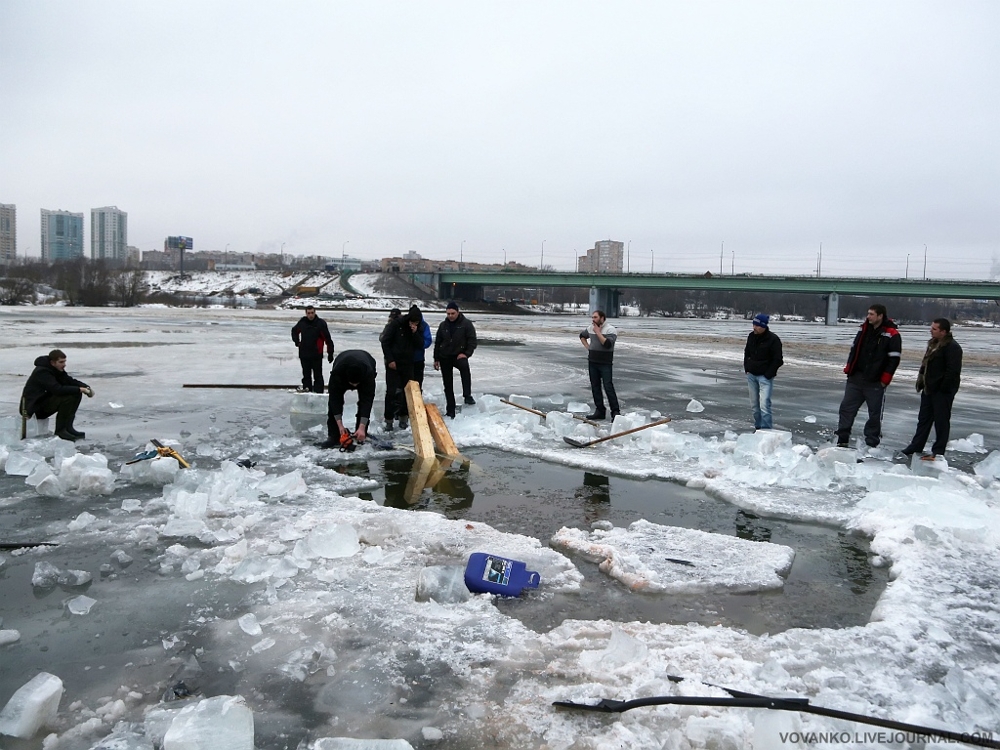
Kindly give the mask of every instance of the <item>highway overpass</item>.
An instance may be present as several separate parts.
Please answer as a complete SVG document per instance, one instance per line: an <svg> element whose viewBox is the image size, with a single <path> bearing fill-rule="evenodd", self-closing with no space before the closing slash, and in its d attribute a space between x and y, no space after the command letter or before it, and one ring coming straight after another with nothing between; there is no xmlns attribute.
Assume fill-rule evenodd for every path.
<svg viewBox="0 0 1000 750"><path fill-rule="evenodd" d="M591 309L605 309L610 316L617 316L620 294L624 289L667 289L817 294L828 298L827 324L836 325L840 294L877 298L889 296L989 300L1000 301L1000 282L909 279L860 278L746 275L594 274L551 272L443 272L431 275L430 283L442 299L482 299L484 287L532 287L536 288L567 287L589 288Z"/></svg>

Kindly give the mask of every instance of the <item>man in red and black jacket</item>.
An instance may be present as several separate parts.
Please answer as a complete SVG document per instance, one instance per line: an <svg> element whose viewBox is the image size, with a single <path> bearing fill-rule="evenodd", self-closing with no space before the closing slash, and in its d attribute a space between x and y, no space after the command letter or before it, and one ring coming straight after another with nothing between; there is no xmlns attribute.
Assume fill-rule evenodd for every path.
<svg viewBox="0 0 1000 750"><path fill-rule="evenodd" d="M848 376L844 395L839 412L839 423L836 434L839 447L848 447L853 423L862 403L867 403L868 419L864 427L865 443L870 447L877 447L880 442L885 390L891 381L900 361L901 353L901 338L894 322L888 318L885 305L875 304L869 308L866 318L855 337L844 371Z"/></svg>
<svg viewBox="0 0 1000 750"><path fill-rule="evenodd" d="M327 323L317 315L313 306L306 306L305 314L291 330L292 340L298 348L299 357L302 370L302 390L322 393L324 386L322 363L324 344L326 345L328 362L333 362L334 354L334 345Z"/></svg>

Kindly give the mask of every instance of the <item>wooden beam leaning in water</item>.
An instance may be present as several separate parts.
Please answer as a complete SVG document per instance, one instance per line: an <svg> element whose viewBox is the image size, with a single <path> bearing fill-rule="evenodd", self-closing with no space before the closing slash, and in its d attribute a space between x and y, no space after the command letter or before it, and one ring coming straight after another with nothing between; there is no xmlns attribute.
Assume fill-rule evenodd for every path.
<svg viewBox="0 0 1000 750"><path fill-rule="evenodd" d="M183 384L183 388L227 389L245 389L266 390L275 389L296 390L301 386L295 385L257 384Z"/></svg>
<svg viewBox="0 0 1000 750"><path fill-rule="evenodd" d="M426 404L425 407L431 433L439 452L449 457L459 457L460 454L440 413L439 409L433 404Z"/></svg>
<svg viewBox="0 0 1000 750"><path fill-rule="evenodd" d="M427 413L418 382L411 379L404 387L416 455L420 458L435 458L434 440L429 426Z"/></svg>

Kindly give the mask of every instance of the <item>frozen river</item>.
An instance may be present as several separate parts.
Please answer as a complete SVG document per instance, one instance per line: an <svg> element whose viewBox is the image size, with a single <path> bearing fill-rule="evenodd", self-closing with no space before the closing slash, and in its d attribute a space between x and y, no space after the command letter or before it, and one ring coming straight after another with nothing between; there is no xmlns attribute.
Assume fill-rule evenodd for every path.
<svg viewBox="0 0 1000 750"><path fill-rule="evenodd" d="M42 462L57 476L58 496L43 497L19 475L0 476L3 542L50 541L59 545L0 553L1 633L0 678L0 705L39 671L57 675L65 690L51 726L24 740L0 737L0 747L22 749L92 747L107 733L158 745L175 712L205 696L239 695L252 711L257 748L319 747L324 737L403 738L414 747L636 748L776 746L778 732L856 728L830 719L728 709L646 708L611 720L553 710L552 700L624 699L681 692L716 694L698 680L756 693L806 696L818 704L943 728L997 732L998 482L979 463L1000 444L997 422L1000 352L997 330L957 328L967 359L952 425L952 438L982 435L949 453L949 467L924 478L877 456L860 463L827 448L843 388L841 368L855 328L775 322L787 359L775 385L775 434L752 436L741 357L746 323L621 318L615 378L624 409L637 423L659 412L673 423L585 451L564 445L561 430L489 397L525 394L545 411L590 398L578 319L474 316L482 343L471 364L478 403L451 423L455 439L472 463L448 467L435 487L413 495L414 460L403 451L376 454L370 447L348 457L314 447L320 436L291 430L288 392L182 389L184 383L296 383L300 374L288 330L299 315L281 311L18 309L0 311L0 398L11 415L34 358L57 346L68 353L68 371L96 388L76 423L89 437L76 451L105 458L114 484L76 479L77 460L49 438L0 449L6 463ZM427 566L459 566L476 550L522 559L542 574L542 587L518 601L415 601L417 583ZM885 445L900 448L914 429L918 398L912 385L927 331L903 327L904 359L886 400ZM366 348L376 356L382 313L326 313L338 349ZM120 468L150 437L174 443L196 466L189 471ZM92 575L92 583L32 585L40 563ZM439 377L429 370L427 400L443 403ZM664 562L668 557L693 561L692 569ZM235 466L237 458L258 462L253 470ZM685 411L693 398L705 411Z"/></svg>

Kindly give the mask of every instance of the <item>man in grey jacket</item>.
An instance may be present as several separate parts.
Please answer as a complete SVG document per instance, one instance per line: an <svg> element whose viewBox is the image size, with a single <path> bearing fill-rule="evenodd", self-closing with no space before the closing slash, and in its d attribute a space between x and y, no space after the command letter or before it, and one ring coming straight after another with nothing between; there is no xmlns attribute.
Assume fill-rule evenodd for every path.
<svg viewBox="0 0 1000 750"><path fill-rule="evenodd" d="M597 310L591 315L592 325L580 333L581 344L588 350L588 366L595 411L586 418L593 420L603 420L607 418L602 390L602 384L607 397L612 419L620 413L620 406L613 382L613 356L617 333L616 328L607 322L605 312Z"/></svg>

